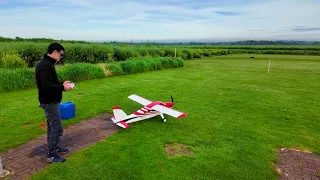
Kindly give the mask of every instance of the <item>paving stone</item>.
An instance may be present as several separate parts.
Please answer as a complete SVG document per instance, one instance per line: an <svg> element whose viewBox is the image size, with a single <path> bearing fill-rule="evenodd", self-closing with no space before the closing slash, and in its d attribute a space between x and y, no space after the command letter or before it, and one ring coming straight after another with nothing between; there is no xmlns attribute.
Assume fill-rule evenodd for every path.
<svg viewBox="0 0 320 180"><path fill-rule="evenodd" d="M278 157L280 161L279 163L275 164L276 168L280 171L280 175L279 179L283 180L284 179L288 179L296 180L300 179L307 180L320 180L319 173L319 164L320 156L312 153L307 152L303 152L298 150L284 148L282 149L278 149Z"/></svg>
<svg viewBox="0 0 320 180"><path fill-rule="evenodd" d="M4 169L9 170L11 174L1 179L24 179L28 178L38 171L41 170L50 165L50 163L46 162L47 144L47 136L46 134L27 143L15 148L7 150L1 154L1 156L3 163ZM122 128L119 127L114 125L114 124L110 119L112 115L107 114L103 114L87 120L84 120L77 124L64 128L63 137L62 135L60 145L69 149L69 153L61 156L67 158L70 153L74 152L87 147L94 144L115 133Z"/></svg>

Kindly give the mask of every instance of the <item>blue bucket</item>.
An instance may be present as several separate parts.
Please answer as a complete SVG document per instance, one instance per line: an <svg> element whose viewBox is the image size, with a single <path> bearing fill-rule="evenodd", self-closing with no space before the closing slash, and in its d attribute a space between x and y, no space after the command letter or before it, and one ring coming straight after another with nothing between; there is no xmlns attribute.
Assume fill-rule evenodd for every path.
<svg viewBox="0 0 320 180"><path fill-rule="evenodd" d="M65 120L75 117L75 104L72 102L64 102L60 104L61 119L64 120Z"/></svg>

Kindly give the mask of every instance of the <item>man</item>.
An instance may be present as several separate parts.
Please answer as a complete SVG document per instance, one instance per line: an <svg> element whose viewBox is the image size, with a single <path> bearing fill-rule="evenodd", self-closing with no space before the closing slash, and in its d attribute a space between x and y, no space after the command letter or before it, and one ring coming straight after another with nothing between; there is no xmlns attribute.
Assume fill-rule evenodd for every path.
<svg viewBox="0 0 320 180"><path fill-rule="evenodd" d="M37 64L36 69L36 82L38 89L38 99L40 103L39 107L44 108L45 116L47 120L47 134L48 150L49 150L47 158L48 162L63 162L66 160L57 154L63 153L67 153L69 149L65 149L58 146L60 141L60 137L63 133L63 129L61 120L60 107L60 103L62 99L62 91L70 91L72 88L70 81L60 82L57 75L54 64L58 61L63 58L64 48L61 44L57 43L53 43L48 46L47 54L44 54L43 59Z"/></svg>

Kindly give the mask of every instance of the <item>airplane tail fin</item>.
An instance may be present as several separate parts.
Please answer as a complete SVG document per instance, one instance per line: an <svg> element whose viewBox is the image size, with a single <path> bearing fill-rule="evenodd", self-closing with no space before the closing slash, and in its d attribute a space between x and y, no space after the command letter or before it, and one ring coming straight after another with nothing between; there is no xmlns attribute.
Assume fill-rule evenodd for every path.
<svg viewBox="0 0 320 180"><path fill-rule="evenodd" d="M113 112L114 116L115 117L111 118L114 123L119 126L123 128L129 128L129 125L124 121L123 121L127 116L127 114L118 106L114 106L113 108Z"/></svg>

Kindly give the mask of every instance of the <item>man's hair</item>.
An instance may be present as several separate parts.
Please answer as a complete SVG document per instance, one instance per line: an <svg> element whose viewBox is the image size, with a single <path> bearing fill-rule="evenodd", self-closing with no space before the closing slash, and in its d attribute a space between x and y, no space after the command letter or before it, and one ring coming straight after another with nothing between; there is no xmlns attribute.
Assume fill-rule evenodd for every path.
<svg viewBox="0 0 320 180"><path fill-rule="evenodd" d="M65 50L63 46L60 44L56 42L54 43L52 43L48 46L47 53L52 54L54 50L55 51L56 49L56 51L60 51L63 50L64 51Z"/></svg>

